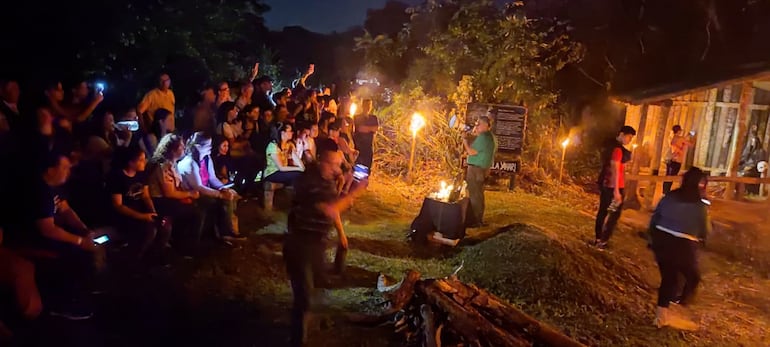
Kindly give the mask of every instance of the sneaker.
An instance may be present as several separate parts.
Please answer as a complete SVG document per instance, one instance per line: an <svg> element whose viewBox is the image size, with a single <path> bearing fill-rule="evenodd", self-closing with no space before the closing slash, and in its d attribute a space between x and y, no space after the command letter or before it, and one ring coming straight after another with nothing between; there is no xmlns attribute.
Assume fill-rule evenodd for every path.
<svg viewBox="0 0 770 347"><path fill-rule="evenodd" d="M89 310L74 308L73 309L61 310L53 310L48 313L54 317L58 317L74 321L88 320L93 317L93 312Z"/></svg>
<svg viewBox="0 0 770 347"><path fill-rule="evenodd" d="M222 239L227 242L228 242L244 241L248 239L246 237L241 235L237 235L233 234L234 235L230 235L222 236Z"/></svg>
<svg viewBox="0 0 770 347"><path fill-rule="evenodd" d="M608 247L608 243L605 241L603 241L598 239L593 242L592 246L599 250L606 250Z"/></svg>

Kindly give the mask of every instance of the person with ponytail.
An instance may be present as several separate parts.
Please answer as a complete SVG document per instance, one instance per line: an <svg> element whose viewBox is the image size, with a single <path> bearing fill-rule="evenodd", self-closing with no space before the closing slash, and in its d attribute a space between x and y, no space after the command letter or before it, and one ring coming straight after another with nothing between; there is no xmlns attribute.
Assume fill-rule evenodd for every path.
<svg viewBox="0 0 770 347"><path fill-rule="evenodd" d="M660 201L650 221L651 245L661 276L661 284L659 288L655 324L659 327L667 326L682 330L697 330L697 324L669 309L670 302L685 306L691 303L701 278L697 258L698 249L705 240L710 228L708 216L708 200L704 199L707 177L700 169L693 167L684 174L680 188L669 193ZM680 293L679 279L680 275L686 280Z"/></svg>

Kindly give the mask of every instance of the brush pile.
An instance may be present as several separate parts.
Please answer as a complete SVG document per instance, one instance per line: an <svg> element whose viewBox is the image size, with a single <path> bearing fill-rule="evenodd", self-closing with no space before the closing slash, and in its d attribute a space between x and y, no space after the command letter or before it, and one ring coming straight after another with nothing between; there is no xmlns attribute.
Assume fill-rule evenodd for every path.
<svg viewBox="0 0 770 347"><path fill-rule="evenodd" d="M522 346L556 346L577 347L583 345L546 324L537 320L506 303L496 296L474 285L461 282L454 275L444 279L430 279L422 280L418 272L410 270L399 284L389 287L385 287L382 280L378 284L378 290L383 291L388 304L386 311L379 315L350 315L351 320L358 323L377 324L392 324L396 332L404 335L407 346L437 347L442 346L494 346L499 347Z"/></svg>

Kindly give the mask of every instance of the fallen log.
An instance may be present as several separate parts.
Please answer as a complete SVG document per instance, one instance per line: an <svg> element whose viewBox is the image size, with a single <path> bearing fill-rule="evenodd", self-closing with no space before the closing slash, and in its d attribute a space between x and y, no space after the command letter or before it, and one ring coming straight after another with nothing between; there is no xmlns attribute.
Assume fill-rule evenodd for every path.
<svg viewBox="0 0 770 347"><path fill-rule="evenodd" d="M384 323L391 319L393 315L402 310L413 298L415 289L415 285L419 280L422 275L418 272L413 270L409 270L397 289L385 294L389 302L389 306L386 311L378 315L373 315L354 313L350 313L346 315L347 320L354 323L359 324L376 325Z"/></svg>
<svg viewBox="0 0 770 347"><path fill-rule="evenodd" d="M504 331L494 325L486 319L478 312L470 308L463 307L443 293L436 284L434 280L419 281L416 287L418 292L425 297L427 301L447 315L447 324L461 335L467 340L471 342L484 340L494 346L505 347L518 347L531 346L531 343L520 337Z"/></svg>
<svg viewBox="0 0 770 347"><path fill-rule="evenodd" d="M405 336L407 346L442 346L442 341L450 344L460 342L462 346L485 346L514 347L535 345L548 346L585 347L582 344L565 335L549 325L539 321L516 308L507 304L500 298L474 285L461 282L454 275L445 279L435 279L421 280L418 272L409 270L398 288L384 295L391 305L382 315L348 315L349 319L356 323L383 323L390 321L397 332Z"/></svg>
<svg viewBox="0 0 770 347"><path fill-rule="evenodd" d="M460 293L467 297L472 297L471 301L471 305L489 318L501 322L502 327L506 329L521 329L534 338L538 342L552 346L577 347L584 347L586 346L567 336L553 328L549 325L541 322L512 306L504 303L500 298L489 292L472 284L465 284L456 279L449 279L445 282Z"/></svg>

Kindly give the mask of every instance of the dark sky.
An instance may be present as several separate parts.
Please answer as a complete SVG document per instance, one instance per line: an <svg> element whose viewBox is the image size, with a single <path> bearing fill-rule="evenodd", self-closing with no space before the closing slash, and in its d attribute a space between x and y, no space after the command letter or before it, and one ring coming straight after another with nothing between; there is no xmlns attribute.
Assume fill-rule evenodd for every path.
<svg viewBox="0 0 770 347"><path fill-rule="evenodd" d="M264 0L272 8L265 16L268 28L275 30L281 30L284 26L299 25L316 32L325 33L333 31L343 31L352 26L364 24L367 8L382 8L388 0ZM423 0L400 0L410 4L419 4Z"/></svg>

